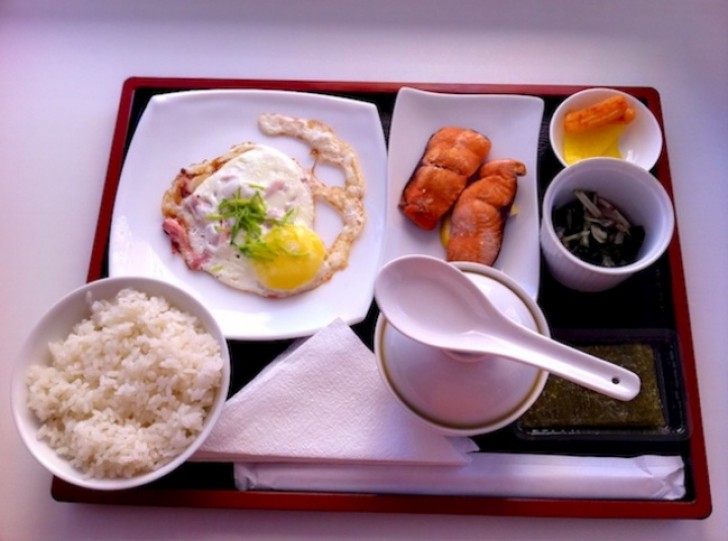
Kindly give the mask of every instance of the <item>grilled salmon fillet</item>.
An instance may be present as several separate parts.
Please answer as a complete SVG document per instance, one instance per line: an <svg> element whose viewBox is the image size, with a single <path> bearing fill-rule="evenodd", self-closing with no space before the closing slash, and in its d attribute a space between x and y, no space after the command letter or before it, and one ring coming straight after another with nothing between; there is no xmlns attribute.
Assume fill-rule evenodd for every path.
<svg viewBox="0 0 728 541"><path fill-rule="evenodd" d="M420 228L427 230L433 230L442 216L451 209L466 186L468 181L475 173L490 151L491 143L488 138L472 129L449 126L440 129L430 137L421 160L409 180L403 191L399 206L405 215Z"/></svg>
<svg viewBox="0 0 728 541"><path fill-rule="evenodd" d="M486 162L479 170L479 178L467 187L458 199L452 212L449 241L447 247L447 261L468 261L481 263L489 266L494 263L500 251L506 220L509 214L517 192L517 177L527 174L525 164L515 160L503 159Z"/></svg>

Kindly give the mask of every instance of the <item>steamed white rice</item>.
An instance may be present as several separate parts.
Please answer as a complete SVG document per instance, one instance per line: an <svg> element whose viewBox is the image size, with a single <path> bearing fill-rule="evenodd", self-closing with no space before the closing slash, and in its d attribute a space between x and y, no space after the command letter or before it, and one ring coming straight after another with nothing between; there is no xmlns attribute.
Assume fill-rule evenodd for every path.
<svg viewBox="0 0 728 541"><path fill-rule="evenodd" d="M124 289L111 301L104 300L92 302L90 318L79 323L64 341L49 344L51 363L47 366L33 365L28 372L29 406L42 424L38 435L74 466L92 478L126 478L154 470L167 463L186 449L200 432L220 386L222 374L222 359L218 342L202 328L197 318L171 307L164 298L147 295L132 289Z"/></svg>

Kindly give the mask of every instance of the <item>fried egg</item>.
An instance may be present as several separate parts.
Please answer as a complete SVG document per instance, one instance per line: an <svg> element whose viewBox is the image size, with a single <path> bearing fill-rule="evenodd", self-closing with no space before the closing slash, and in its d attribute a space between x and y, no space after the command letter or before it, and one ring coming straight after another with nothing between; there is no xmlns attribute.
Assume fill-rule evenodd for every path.
<svg viewBox="0 0 728 541"><path fill-rule="evenodd" d="M162 206L164 218L163 229L170 239L174 251L181 254L190 270L203 270L230 287L268 297L287 297L316 287L347 266L352 243L360 234L365 222L363 202L364 183L354 151L335 136L332 130L323 124L279 115L262 115L259 124L267 135L289 135L309 143L316 159L341 167L345 178L344 187L327 186L315 177L314 171L305 169L297 161L273 147L251 142L235 146L222 156L182 169L165 195ZM338 212L342 220L342 229L330 247L326 246L314 227L316 200L326 202Z"/></svg>

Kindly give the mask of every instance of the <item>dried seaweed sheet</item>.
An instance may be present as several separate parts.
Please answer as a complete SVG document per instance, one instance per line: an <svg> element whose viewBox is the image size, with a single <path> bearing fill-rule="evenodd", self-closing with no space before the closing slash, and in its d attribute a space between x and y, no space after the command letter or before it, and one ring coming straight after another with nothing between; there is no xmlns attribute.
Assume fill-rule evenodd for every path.
<svg viewBox="0 0 728 541"><path fill-rule="evenodd" d="M640 392L633 400L625 402L610 398L552 375L549 379L542 394L531 409L518 422L523 429L583 429L626 428L659 429L666 427L666 420L655 369L655 353L650 345L636 343L632 344L579 346L581 350L619 365L638 374L642 383Z"/></svg>

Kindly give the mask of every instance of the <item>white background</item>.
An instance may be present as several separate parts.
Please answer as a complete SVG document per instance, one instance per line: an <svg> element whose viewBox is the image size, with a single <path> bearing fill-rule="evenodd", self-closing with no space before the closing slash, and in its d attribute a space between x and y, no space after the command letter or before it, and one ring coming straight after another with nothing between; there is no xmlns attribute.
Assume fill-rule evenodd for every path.
<svg viewBox="0 0 728 541"><path fill-rule="evenodd" d="M56 503L49 496L49 475L29 457L15 432L6 398L0 410L0 540L50 539L340 539L590 539L722 540L728 530L728 426L728 361L725 356L728 331L728 6L724 0L620 0L602 3L573 0L490 1L486 0L296 0L211 0L207 1L83 0L0 0L0 333L0 381L7 396L13 360L25 335L50 303L85 280L121 85L131 75L301 79L617 85L654 86L661 93L698 366L714 503L714 514L704 521L591 520L307 513L129 508Z"/></svg>

